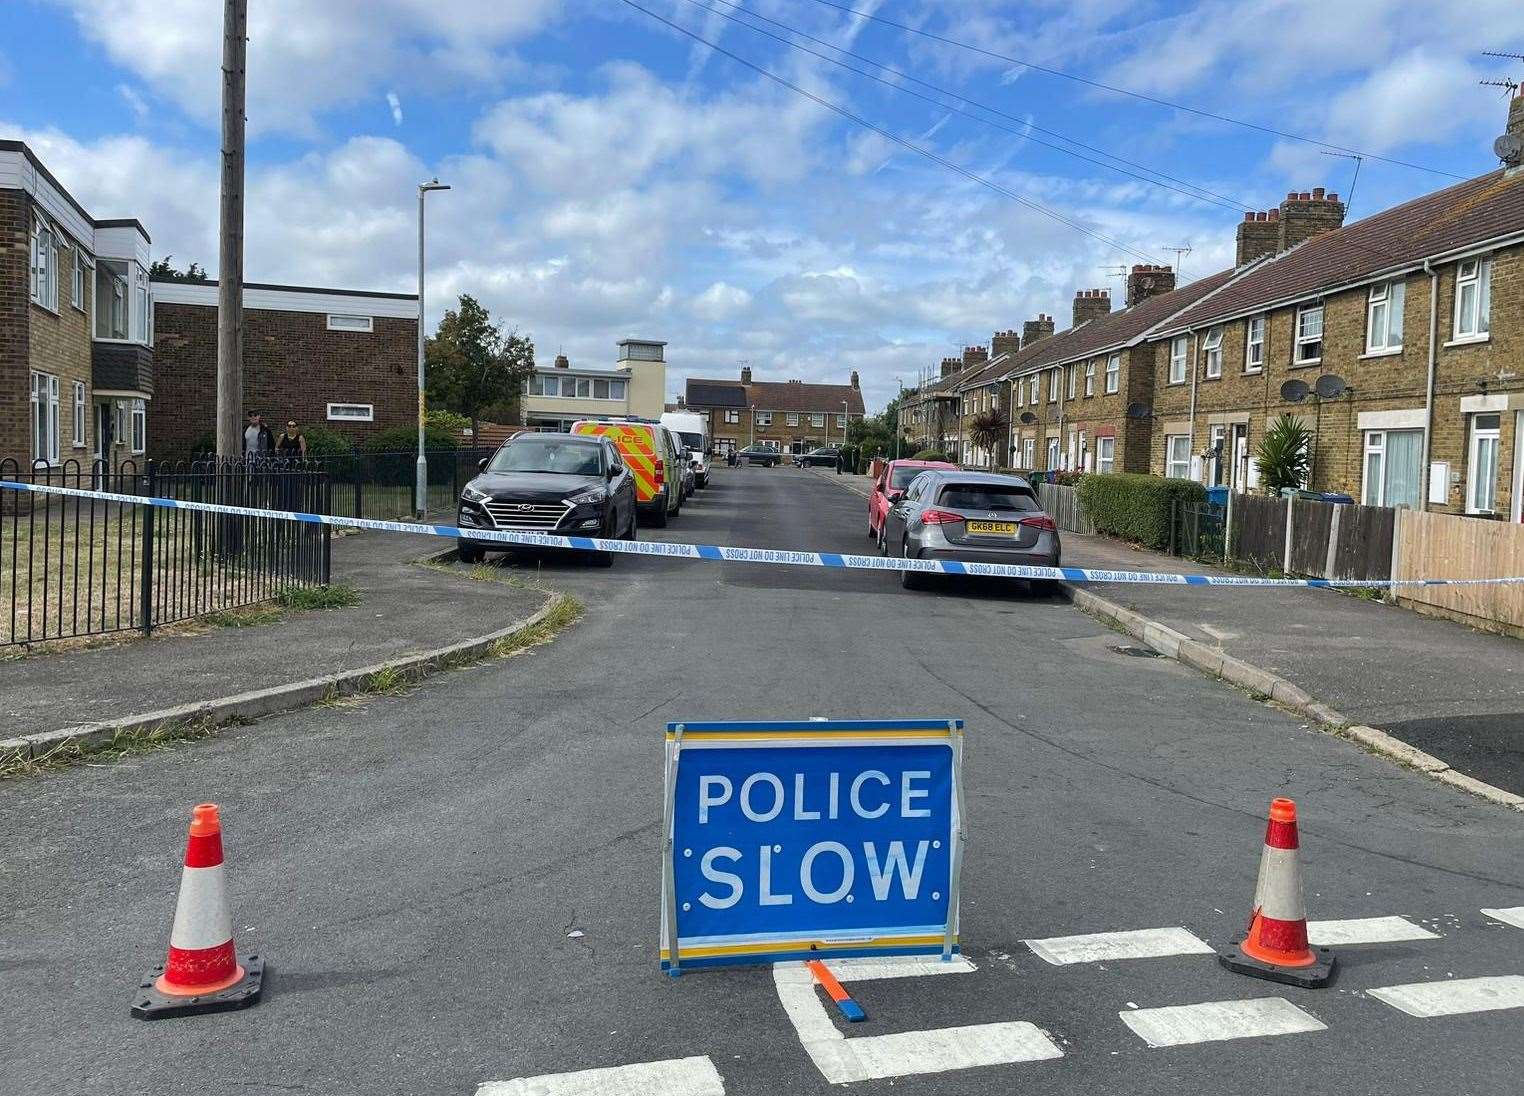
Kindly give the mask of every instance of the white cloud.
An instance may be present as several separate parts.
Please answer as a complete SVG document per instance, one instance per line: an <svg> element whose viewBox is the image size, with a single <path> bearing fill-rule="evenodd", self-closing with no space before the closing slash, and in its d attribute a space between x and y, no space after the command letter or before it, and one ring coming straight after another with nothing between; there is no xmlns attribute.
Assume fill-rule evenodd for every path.
<svg viewBox="0 0 1524 1096"><path fill-rule="evenodd" d="M693 299L692 310L695 315L712 322L725 323L743 312L752 304L752 294L746 290L722 281L716 281Z"/></svg>
<svg viewBox="0 0 1524 1096"><path fill-rule="evenodd" d="M395 91L388 91L386 94L386 100L395 126L401 126L403 122L403 114L400 97Z"/></svg>
<svg viewBox="0 0 1524 1096"><path fill-rule="evenodd" d="M147 103L137 90L125 83L116 85L116 90L132 111L140 124L149 118L150 110Z"/></svg>

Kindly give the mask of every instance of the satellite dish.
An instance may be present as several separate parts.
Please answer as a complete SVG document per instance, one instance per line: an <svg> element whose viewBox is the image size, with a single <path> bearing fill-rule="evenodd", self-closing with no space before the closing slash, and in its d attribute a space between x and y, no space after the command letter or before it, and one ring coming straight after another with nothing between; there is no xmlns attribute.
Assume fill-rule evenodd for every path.
<svg viewBox="0 0 1524 1096"><path fill-rule="evenodd" d="M1024 425L1031 425L1037 423L1037 417L1032 413L1028 411L1022 413L1019 417L1019 421Z"/></svg>
<svg viewBox="0 0 1524 1096"><path fill-rule="evenodd" d="M1319 377L1315 383L1314 390L1320 399L1335 399L1343 395L1347 389L1347 385L1341 377L1333 374L1326 374Z"/></svg>
<svg viewBox="0 0 1524 1096"><path fill-rule="evenodd" d="M1141 400L1130 403L1126 409L1126 417L1133 419L1147 419L1152 417L1152 410L1150 405L1146 402Z"/></svg>
<svg viewBox="0 0 1524 1096"><path fill-rule="evenodd" d="M1518 135L1511 133L1505 133L1497 138L1494 143L1493 150L1499 159L1510 166L1518 166L1524 159L1524 142Z"/></svg>
<svg viewBox="0 0 1524 1096"><path fill-rule="evenodd" d="M1280 396L1283 401L1290 403L1299 403L1306 399L1310 391L1309 387L1304 381L1297 379L1289 379L1283 383L1280 389Z"/></svg>

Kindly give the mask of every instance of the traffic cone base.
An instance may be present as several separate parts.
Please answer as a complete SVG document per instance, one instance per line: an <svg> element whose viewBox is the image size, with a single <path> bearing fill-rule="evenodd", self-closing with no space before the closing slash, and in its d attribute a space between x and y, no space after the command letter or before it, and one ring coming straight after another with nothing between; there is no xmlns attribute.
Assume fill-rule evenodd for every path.
<svg viewBox="0 0 1524 1096"><path fill-rule="evenodd" d="M1310 949L1310 961L1304 965L1290 966L1270 962L1257 958L1244 948L1248 938L1218 952L1218 957L1222 966L1233 972L1304 988L1317 988L1327 985L1333 978L1336 959L1330 948Z"/></svg>
<svg viewBox="0 0 1524 1096"><path fill-rule="evenodd" d="M167 993L161 988L165 965L156 966L141 983L131 1008L132 1016L143 1019L160 1019L245 1008L255 1004L261 996L264 964L259 955L238 955L237 960L237 978L219 988L204 987L197 994Z"/></svg>

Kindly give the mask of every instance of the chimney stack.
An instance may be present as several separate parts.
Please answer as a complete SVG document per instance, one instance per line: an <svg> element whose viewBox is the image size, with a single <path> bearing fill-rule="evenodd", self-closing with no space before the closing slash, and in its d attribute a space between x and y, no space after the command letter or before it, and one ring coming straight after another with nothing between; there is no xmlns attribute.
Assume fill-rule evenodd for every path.
<svg viewBox="0 0 1524 1096"><path fill-rule="evenodd" d="M1171 291L1176 288L1176 275L1169 265L1142 264L1134 264L1127 278L1126 304L1130 308L1148 299Z"/></svg>
<svg viewBox="0 0 1524 1096"><path fill-rule="evenodd" d="M996 332L993 336L991 342L991 357L998 357L1003 354L1015 355L1021 348L1021 336L1014 330Z"/></svg>
<svg viewBox="0 0 1524 1096"><path fill-rule="evenodd" d="M743 385L750 385L752 382L752 371L750 366L742 366L740 373L740 380Z"/></svg>
<svg viewBox="0 0 1524 1096"><path fill-rule="evenodd" d="M1275 254L1279 247L1280 226L1278 208L1265 212L1245 213L1244 219L1237 229L1236 265L1240 267L1262 257Z"/></svg>
<svg viewBox="0 0 1524 1096"><path fill-rule="evenodd" d="M1318 187L1309 192L1289 192L1279 208L1279 220L1278 251L1284 251L1320 234L1341 228L1347 208L1336 193L1325 194L1324 188Z"/></svg>
<svg viewBox="0 0 1524 1096"><path fill-rule="evenodd" d="M858 371L852 370L850 376L850 387L854 389L860 389L860 380Z"/></svg>
<svg viewBox="0 0 1524 1096"><path fill-rule="evenodd" d="M1524 89L1511 99L1506 130L1507 135L1517 138L1519 142L1524 143ZM1510 175L1519 171L1524 163L1524 157L1516 156L1511 159L1504 159Z"/></svg>
<svg viewBox="0 0 1524 1096"><path fill-rule="evenodd" d="M963 368L971 368L981 366L988 362L988 350L983 346L964 347L962 355Z"/></svg>
<svg viewBox="0 0 1524 1096"><path fill-rule="evenodd" d="M554 360L554 368L565 369L569 369L569 360L567 356L563 354L558 354Z"/></svg>
<svg viewBox="0 0 1524 1096"><path fill-rule="evenodd" d="M963 360L960 358L944 358L941 363L940 370L940 377L945 378L957 373L963 368Z"/></svg>
<svg viewBox="0 0 1524 1096"><path fill-rule="evenodd" d="M1039 314L1035 319L1024 322L1022 336L1022 344L1029 347L1035 342L1050 336L1054 333L1054 325L1053 318L1046 314Z"/></svg>
<svg viewBox="0 0 1524 1096"><path fill-rule="evenodd" d="M1108 315L1111 309L1109 289L1087 289L1076 292L1072 307L1072 326L1077 327L1086 322Z"/></svg>

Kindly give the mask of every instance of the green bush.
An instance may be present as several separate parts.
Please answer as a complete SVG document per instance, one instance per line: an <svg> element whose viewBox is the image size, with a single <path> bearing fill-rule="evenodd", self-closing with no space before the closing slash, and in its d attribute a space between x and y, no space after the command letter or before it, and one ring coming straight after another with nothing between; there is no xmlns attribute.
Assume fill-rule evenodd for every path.
<svg viewBox="0 0 1524 1096"><path fill-rule="evenodd" d="M408 425L386 429L366 439L361 448L365 455L360 474L370 482L392 485L414 484L416 475L416 453L418 434L416 426ZM423 442L428 453L428 481L435 484L454 482L457 444L455 437L449 431L426 427Z"/></svg>
<svg viewBox="0 0 1524 1096"><path fill-rule="evenodd" d="M349 438L337 431L321 425L314 425L310 427L301 427L300 430L307 442L307 454L308 458L331 455L350 454L353 444Z"/></svg>
<svg viewBox="0 0 1524 1096"><path fill-rule="evenodd" d="M1171 504L1205 506L1205 489L1195 481L1132 473L1084 474L1077 486L1079 502L1098 531L1156 549L1166 549L1170 540Z"/></svg>
<svg viewBox="0 0 1524 1096"><path fill-rule="evenodd" d="M943 451L928 448L917 452L910 458L916 460L929 461L950 462L949 458Z"/></svg>

